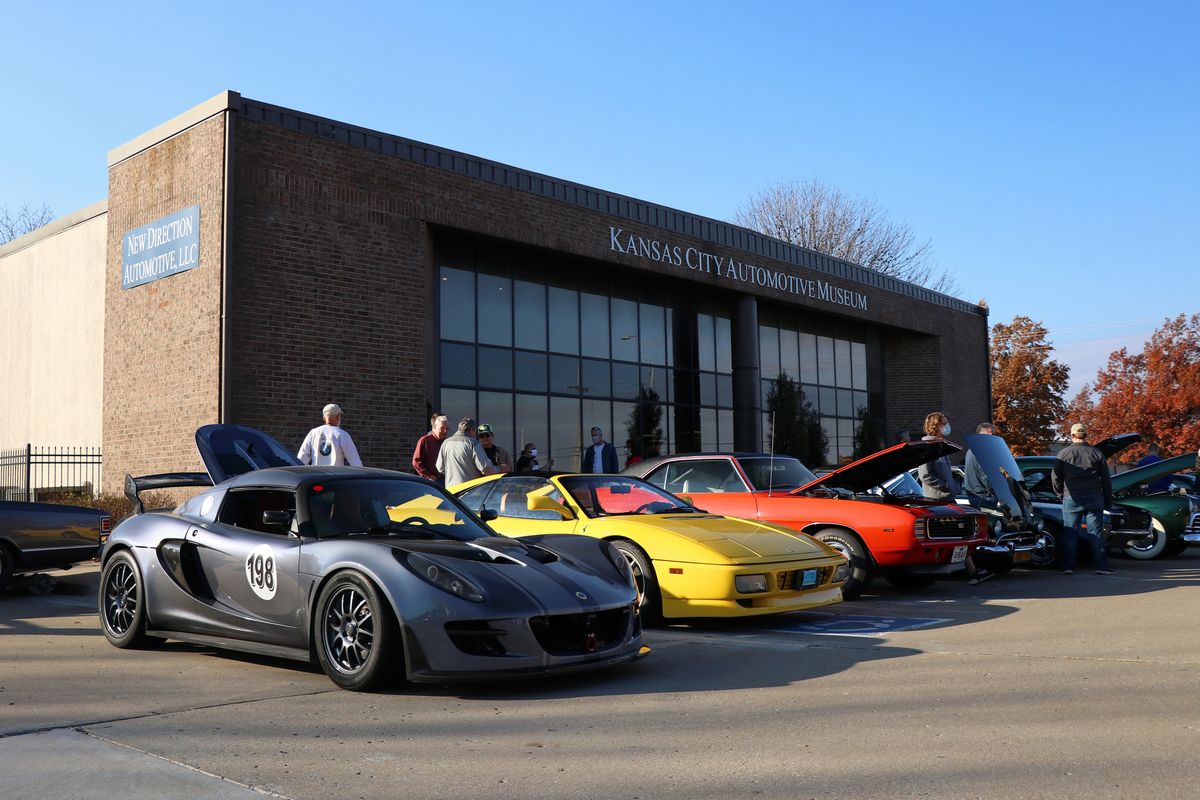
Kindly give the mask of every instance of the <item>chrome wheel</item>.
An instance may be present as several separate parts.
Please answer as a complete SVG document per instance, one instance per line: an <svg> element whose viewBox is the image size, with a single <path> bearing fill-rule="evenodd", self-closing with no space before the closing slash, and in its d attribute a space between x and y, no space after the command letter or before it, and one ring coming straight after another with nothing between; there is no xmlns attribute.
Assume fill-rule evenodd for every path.
<svg viewBox="0 0 1200 800"><path fill-rule="evenodd" d="M655 573L649 557L636 543L625 539L615 539L610 541L626 560L633 574L638 597L638 606L644 622L656 622L662 616L661 600Z"/></svg>
<svg viewBox="0 0 1200 800"><path fill-rule="evenodd" d="M375 615L368 597L353 586L347 585L339 588L329 599L325 608L323 641L327 658L338 670L349 675L354 675L363 669L369 660L375 640Z"/></svg>

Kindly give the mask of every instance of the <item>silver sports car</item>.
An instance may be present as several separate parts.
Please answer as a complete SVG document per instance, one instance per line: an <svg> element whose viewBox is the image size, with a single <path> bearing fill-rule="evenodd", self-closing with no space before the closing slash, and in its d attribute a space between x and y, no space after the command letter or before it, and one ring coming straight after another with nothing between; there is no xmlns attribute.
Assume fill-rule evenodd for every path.
<svg viewBox="0 0 1200 800"><path fill-rule="evenodd" d="M500 536L454 498L424 479L379 469L300 466L290 452L261 431L234 425L208 425L197 430L197 444L208 473L169 473L126 480L126 491L139 513L119 525L105 545L98 603L103 633L117 648L144 647L172 639L318 663L335 684L352 691L374 688L400 677L421 682L541 675L604 667L644 656L633 577L626 561L610 544L583 536L553 535L515 539ZM138 494L147 488L213 486L172 510L143 511Z"/></svg>

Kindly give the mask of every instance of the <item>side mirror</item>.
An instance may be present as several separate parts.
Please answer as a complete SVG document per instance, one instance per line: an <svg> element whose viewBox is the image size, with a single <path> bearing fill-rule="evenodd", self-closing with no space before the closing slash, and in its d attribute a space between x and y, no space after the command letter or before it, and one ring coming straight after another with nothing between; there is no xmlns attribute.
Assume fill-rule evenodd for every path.
<svg viewBox="0 0 1200 800"><path fill-rule="evenodd" d="M498 519L499 515L497 511L490 509L483 509L479 514L480 519L486 523Z"/></svg>
<svg viewBox="0 0 1200 800"><path fill-rule="evenodd" d="M267 526L286 528L290 525L292 518L292 513L288 511L264 511L262 517L263 524Z"/></svg>
<svg viewBox="0 0 1200 800"><path fill-rule="evenodd" d="M564 505L544 495L529 495L526 503L528 511L535 511L542 510L555 512L564 520L569 520L574 519L574 514Z"/></svg>

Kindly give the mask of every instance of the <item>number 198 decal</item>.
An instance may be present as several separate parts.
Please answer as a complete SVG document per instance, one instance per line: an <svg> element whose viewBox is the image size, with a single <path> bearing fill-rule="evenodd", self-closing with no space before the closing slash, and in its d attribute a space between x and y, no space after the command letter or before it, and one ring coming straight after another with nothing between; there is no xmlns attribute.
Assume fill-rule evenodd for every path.
<svg viewBox="0 0 1200 800"><path fill-rule="evenodd" d="M276 566L273 551L269 545L260 545L250 552L245 563L247 580L253 592L259 597L265 600L270 600L275 596L277 584Z"/></svg>

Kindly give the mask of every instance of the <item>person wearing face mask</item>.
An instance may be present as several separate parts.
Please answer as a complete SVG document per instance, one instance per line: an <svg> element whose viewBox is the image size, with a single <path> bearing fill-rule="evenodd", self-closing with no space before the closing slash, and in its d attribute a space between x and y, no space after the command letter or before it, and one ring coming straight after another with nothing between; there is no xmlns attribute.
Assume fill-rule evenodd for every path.
<svg viewBox="0 0 1200 800"><path fill-rule="evenodd" d="M954 477L949 460L945 455L918 467L918 474L925 497L951 505L956 505L956 497L959 492L959 486ZM938 411L927 415L924 425L925 435L921 441L934 441L947 438L952 431L949 419L943 412ZM994 577L994 573L976 567L972 558L969 554L964 562L971 586L976 585Z"/></svg>
<svg viewBox="0 0 1200 800"><path fill-rule="evenodd" d="M542 470L542 468L538 460L538 450L535 443L526 443L516 463L515 472L529 472ZM547 469L554 464L552 458L547 465Z"/></svg>
<svg viewBox="0 0 1200 800"><path fill-rule="evenodd" d="M627 439L624 449L624 455L626 459L626 467L637 464L643 460L640 449L637 443L634 439Z"/></svg>
<svg viewBox="0 0 1200 800"><path fill-rule="evenodd" d="M610 443L604 441L602 429L594 426L591 430L591 436L593 444L585 449L580 468L581 473L602 473L613 474L619 472L619 467L615 447Z"/></svg>

